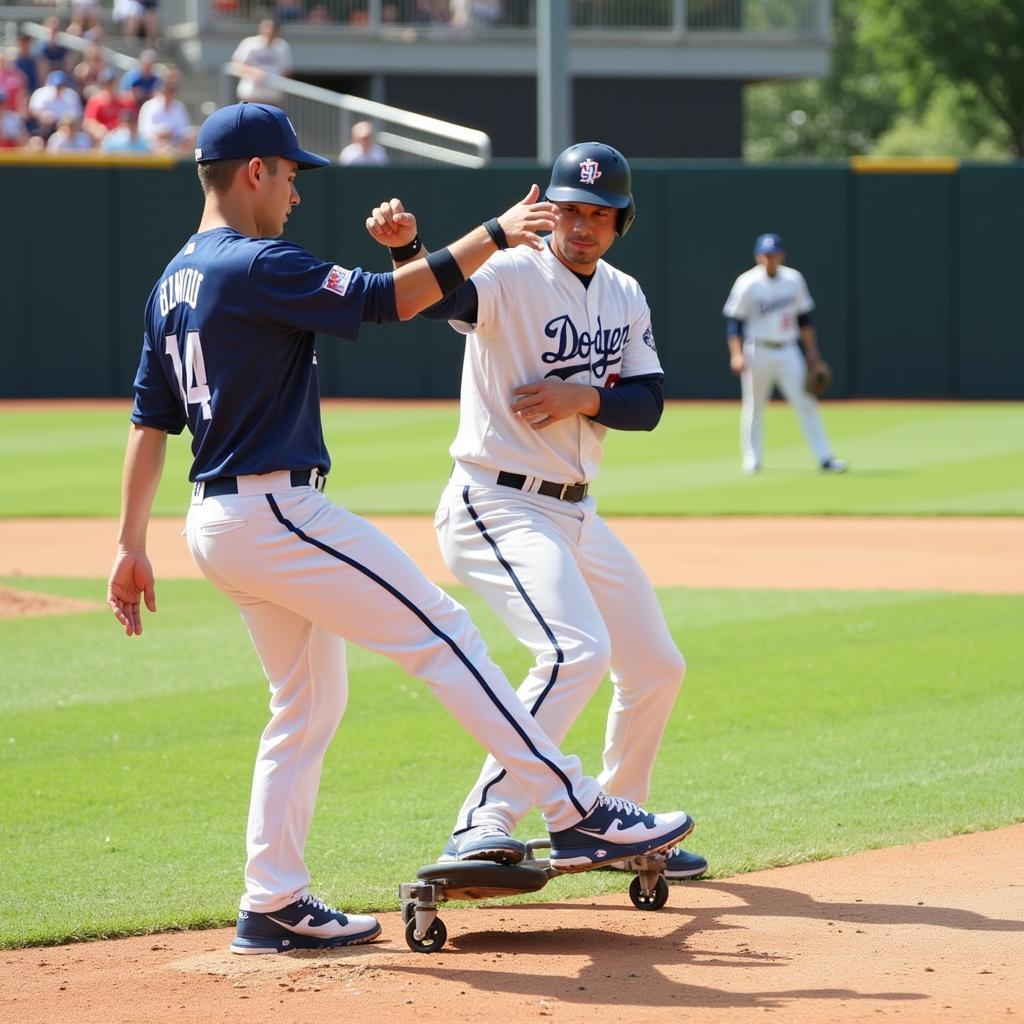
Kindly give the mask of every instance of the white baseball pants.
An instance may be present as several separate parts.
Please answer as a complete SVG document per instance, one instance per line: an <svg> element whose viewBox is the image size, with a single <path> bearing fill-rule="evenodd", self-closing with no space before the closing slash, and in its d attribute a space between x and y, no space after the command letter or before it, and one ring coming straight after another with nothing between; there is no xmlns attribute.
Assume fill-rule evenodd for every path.
<svg viewBox="0 0 1024 1024"><path fill-rule="evenodd" d="M423 678L456 720L510 771L530 801L539 804L551 831L572 826L591 809L601 789L596 780L583 776L578 758L564 756L522 705L504 675L490 659L482 639L465 610L424 576L404 551L371 524L332 503L311 487L291 487L287 473L267 475L284 484L267 493L268 478L240 477L238 495L193 499L185 528L189 547L201 571L237 604L271 686L270 719L260 741L254 775L247 833L246 891L241 908L263 912L279 909L308 892L309 876L302 856L318 790L323 757L344 712L347 693L344 638L391 658L411 674Z"/></svg>
<svg viewBox="0 0 1024 1024"><path fill-rule="evenodd" d="M800 345L793 343L781 348L772 348L749 341L744 343L743 352L747 367L740 375L742 402L740 436L743 468L747 470L758 468L764 463L763 425L764 412L776 383L785 398L795 409L801 427L811 449L819 464L833 456L821 416L818 401L805 390L806 364Z"/></svg>
<svg viewBox="0 0 1024 1024"><path fill-rule="evenodd" d="M547 734L560 743L610 668L614 690L607 721L601 786L607 793L641 802L647 799L654 762L685 671L685 663L671 636L653 588L636 559L596 512L593 498L575 503L500 486L469 483L465 467L457 466L442 496L435 521L442 557L459 580L483 597L536 659L517 693ZM459 814L453 833L484 823L500 825L511 832L530 808L530 795L499 756L488 757ZM476 466L471 475L482 478Z"/></svg>

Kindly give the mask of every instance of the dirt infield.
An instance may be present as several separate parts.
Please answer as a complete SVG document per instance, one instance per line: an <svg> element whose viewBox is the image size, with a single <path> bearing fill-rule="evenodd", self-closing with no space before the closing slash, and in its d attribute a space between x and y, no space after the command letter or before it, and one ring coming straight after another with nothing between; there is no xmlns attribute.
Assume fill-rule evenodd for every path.
<svg viewBox="0 0 1024 1024"><path fill-rule="evenodd" d="M659 912L637 912L623 896L559 904L554 881L544 902L520 907L443 908L450 943L437 955L420 955L406 949L399 914L382 915L383 937L372 944L324 953L240 958L226 952L231 930L183 933L0 953L0 1002L4 1019L21 1024L113 1024L178 1021L182 1024L292 1024L330 1020L403 1024L550 1020L571 1024L596 1021L730 1024L775 1019L793 1024L874 1022L894 1018L905 1023L1019 1020L1024 1010L1024 889L1019 871L1024 825L1009 829L740 876L673 886L669 903Z"/></svg>
<svg viewBox="0 0 1024 1024"><path fill-rule="evenodd" d="M383 937L374 944L326 953L237 958L226 951L231 930L182 933L0 953L0 1018L22 1024L106 1024L173 1021L200 1024L266 1021L283 1024L336 1019L394 1024L550 1019L569 1024L603 1019L631 1024L760 1021L771 1015L790 1024L873 1021L894 1017L904 1022L1015 1020L1024 1014L1024 884L1020 877L1024 826L740 876L674 886L668 905L658 913L635 911L624 895L559 903L557 880L532 904L513 907L446 907L441 910L451 938L442 953L429 957L407 951L398 914L382 915ZM618 519L613 524L659 585L940 590L997 593L1022 593L1023 520L827 519ZM94 520L0 522L0 575L105 577L113 554L114 523ZM440 583L450 579L436 552L429 519L375 519ZM180 520L153 523L149 547L159 578L196 575L180 535ZM61 600L8 588L0 597L14 615L71 611Z"/></svg>
<svg viewBox="0 0 1024 1024"><path fill-rule="evenodd" d="M945 590L984 593L1019 593L1024 591L1024 519L813 517L644 518L618 517L611 520L615 530L633 550L657 586L682 585L699 587ZM22 575L106 578L113 556L116 525L103 519L9 519L0 521L0 576ZM444 584L453 581L439 554L429 517L373 517L373 521L405 548L432 579ZM181 519L154 519L149 530L149 550L158 578L198 577L181 535Z"/></svg>

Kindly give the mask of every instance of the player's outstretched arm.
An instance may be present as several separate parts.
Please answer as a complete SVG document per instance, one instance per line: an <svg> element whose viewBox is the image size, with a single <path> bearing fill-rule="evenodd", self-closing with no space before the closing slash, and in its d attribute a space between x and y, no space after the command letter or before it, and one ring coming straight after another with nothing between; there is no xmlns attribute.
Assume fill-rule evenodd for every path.
<svg viewBox="0 0 1024 1024"><path fill-rule="evenodd" d="M117 551L108 583L107 602L118 622L125 627L126 636L140 635L142 631L141 603L143 599L149 612L156 612L155 583L153 570L146 551L146 538L151 508L163 469L167 434L160 430L133 424L126 449L122 479L121 517Z"/></svg>
<svg viewBox="0 0 1024 1024"><path fill-rule="evenodd" d="M552 231L557 222L558 208L554 203L539 201L540 189L535 183L523 199L497 218L497 241L494 222L477 227L449 246L421 259L410 259L394 271L396 309L401 320L407 320L453 291L479 268L497 249L525 245L540 250L545 245L540 233ZM415 218L412 222L413 234L403 209L397 212L390 203L381 205L367 221L367 228L371 235L392 248L406 244L415 237ZM377 218L376 213L381 213L381 223ZM391 214L382 209L387 206Z"/></svg>

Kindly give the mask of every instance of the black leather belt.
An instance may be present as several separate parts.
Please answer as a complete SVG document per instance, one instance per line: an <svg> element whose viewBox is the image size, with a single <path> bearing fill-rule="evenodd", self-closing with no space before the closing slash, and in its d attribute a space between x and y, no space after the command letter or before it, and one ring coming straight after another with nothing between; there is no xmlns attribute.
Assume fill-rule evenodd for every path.
<svg viewBox="0 0 1024 1024"><path fill-rule="evenodd" d="M763 340L759 342L755 342L755 345L759 344L765 347L775 349L780 349L788 347L792 344L792 342L784 341L771 341Z"/></svg>
<svg viewBox="0 0 1024 1024"><path fill-rule="evenodd" d="M214 497L238 493L237 478L225 476L212 479L205 482L203 491L204 497ZM290 472L292 486L297 487L310 485L312 470L294 470ZM326 479L325 475L318 473L313 485L317 491L323 491Z"/></svg>
<svg viewBox="0 0 1024 1024"><path fill-rule="evenodd" d="M538 493L565 501L575 503L583 500L587 496L589 484L585 483L564 484L548 481L542 481L536 489ZM498 473L496 482L500 485L522 490L527 482L528 476L502 471Z"/></svg>

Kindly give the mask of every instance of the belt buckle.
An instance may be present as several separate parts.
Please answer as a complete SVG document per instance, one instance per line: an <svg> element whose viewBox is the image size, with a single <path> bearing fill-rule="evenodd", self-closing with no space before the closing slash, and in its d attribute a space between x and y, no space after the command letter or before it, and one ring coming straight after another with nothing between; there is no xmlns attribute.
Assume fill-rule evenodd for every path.
<svg viewBox="0 0 1024 1024"><path fill-rule="evenodd" d="M559 500L566 500L565 495L566 493L572 485L565 483L561 486L560 491L558 496Z"/></svg>
<svg viewBox="0 0 1024 1024"><path fill-rule="evenodd" d="M310 485L318 492L323 492L325 488L326 476L319 471L318 467L314 467L311 471L310 476Z"/></svg>

